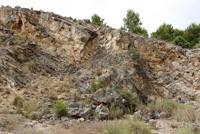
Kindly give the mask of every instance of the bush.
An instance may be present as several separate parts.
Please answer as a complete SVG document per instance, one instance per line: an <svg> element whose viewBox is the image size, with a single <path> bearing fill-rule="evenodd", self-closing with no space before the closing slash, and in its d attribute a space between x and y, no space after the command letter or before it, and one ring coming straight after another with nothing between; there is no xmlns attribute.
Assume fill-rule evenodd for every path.
<svg viewBox="0 0 200 134"><path fill-rule="evenodd" d="M40 106L39 102L36 100L31 100L29 101L24 103L24 110L28 112L26 113L30 113L34 111L38 110L38 109Z"/></svg>
<svg viewBox="0 0 200 134"><path fill-rule="evenodd" d="M152 134L152 131L151 133L150 129L145 123L141 121L125 120L120 120L118 121L112 122L108 122L110 123L105 126L107 127L102 128L100 132L100 133L105 134Z"/></svg>
<svg viewBox="0 0 200 134"><path fill-rule="evenodd" d="M150 129L144 122L138 121L130 121L130 123L129 124L125 126L124 130L124 134L153 134L150 130Z"/></svg>
<svg viewBox="0 0 200 134"><path fill-rule="evenodd" d="M175 110L174 110L172 114L173 114L173 118L177 120L178 121L192 122L196 122L199 118L199 114L200 115L197 111L195 111L193 107L189 105L183 105L183 104L180 106Z"/></svg>
<svg viewBox="0 0 200 134"><path fill-rule="evenodd" d="M174 132L176 133L173 134L200 134L200 132L197 128L191 127L184 127L186 128L181 128Z"/></svg>
<svg viewBox="0 0 200 134"><path fill-rule="evenodd" d="M93 80L92 78L91 85L91 92L93 93L99 89L102 88L106 87L105 86L105 79L103 78L99 78L97 85L94 78Z"/></svg>
<svg viewBox="0 0 200 134"><path fill-rule="evenodd" d="M65 109L66 109L64 104L62 102L58 101L57 103L53 105L54 110L55 114L59 117L64 116L66 113Z"/></svg>
<svg viewBox="0 0 200 134"><path fill-rule="evenodd" d="M124 110L118 107L117 107L113 104L110 105L112 106L109 106L107 110L108 116L111 120L112 119L122 117L123 113L124 115Z"/></svg>
<svg viewBox="0 0 200 134"><path fill-rule="evenodd" d="M5 125L5 129L8 131L15 130L13 129L17 128L18 122L18 118L17 117L13 118L14 117L9 117L5 120L7 120L7 123Z"/></svg>
<svg viewBox="0 0 200 134"><path fill-rule="evenodd" d="M83 22L87 23L91 23L92 22L88 19L83 19Z"/></svg>
<svg viewBox="0 0 200 134"><path fill-rule="evenodd" d="M28 116L29 119L34 120L38 119L40 115L40 113L38 112L31 112Z"/></svg>
<svg viewBox="0 0 200 134"><path fill-rule="evenodd" d="M48 91L48 97L51 99L56 100L58 96L57 92L51 89L49 90Z"/></svg>
<svg viewBox="0 0 200 134"><path fill-rule="evenodd" d="M16 95L13 102L14 105L18 107L16 108L22 108L24 104L24 100L23 97Z"/></svg>
<svg viewBox="0 0 200 134"><path fill-rule="evenodd" d="M189 48L190 47L190 43L185 40L182 36L177 36L173 41L174 44L181 46L185 48Z"/></svg>
<svg viewBox="0 0 200 134"><path fill-rule="evenodd" d="M92 24L98 25L101 26L105 26L107 24L104 24L104 19L102 19L99 15L95 14L93 16L92 14L91 21L92 19Z"/></svg>
<svg viewBox="0 0 200 134"><path fill-rule="evenodd" d="M158 112L164 112L166 113L166 117L170 117L172 116L172 112L178 108L178 106L182 105L181 104L177 102L172 100L163 99L159 100L161 99L155 99L154 101L148 104L146 108L143 112L145 113L157 111Z"/></svg>
<svg viewBox="0 0 200 134"><path fill-rule="evenodd" d="M120 125L118 124L120 123L118 123L114 122L116 123L111 123L106 126L108 127L103 128L101 131L102 134L121 134L122 133L122 129Z"/></svg>
<svg viewBox="0 0 200 134"><path fill-rule="evenodd" d="M141 104L140 100L139 99L139 98L136 93L133 93L127 90L123 90L115 89L115 90L121 97L127 101L127 107L132 109L133 108L137 107L136 106Z"/></svg>
<svg viewBox="0 0 200 134"><path fill-rule="evenodd" d="M196 44L193 48L194 49L200 48L200 42Z"/></svg>

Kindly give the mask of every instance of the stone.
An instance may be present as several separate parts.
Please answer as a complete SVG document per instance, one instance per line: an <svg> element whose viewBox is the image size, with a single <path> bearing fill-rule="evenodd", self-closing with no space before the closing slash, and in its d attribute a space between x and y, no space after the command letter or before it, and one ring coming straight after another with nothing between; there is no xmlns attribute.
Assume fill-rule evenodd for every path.
<svg viewBox="0 0 200 134"><path fill-rule="evenodd" d="M97 114L97 118L101 120L109 119L108 118L108 113L106 113L106 107L101 104L97 107L96 106L95 113Z"/></svg>
<svg viewBox="0 0 200 134"><path fill-rule="evenodd" d="M120 107L123 105L121 96L115 91L111 89L100 89L98 90L92 95L91 99L100 104L105 104L109 105L113 104Z"/></svg>
<svg viewBox="0 0 200 134"><path fill-rule="evenodd" d="M68 121L70 119L67 117L63 117L62 115L61 120L64 121Z"/></svg>
<svg viewBox="0 0 200 134"><path fill-rule="evenodd" d="M157 121L153 119L150 119L148 123L149 125L155 129L156 129L156 127Z"/></svg>
<svg viewBox="0 0 200 134"><path fill-rule="evenodd" d="M86 120L83 118L79 118L78 121L80 122L84 122Z"/></svg>
<svg viewBox="0 0 200 134"><path fill-rule="evenodd" d="M75 102L71 102L68 106L67 104L66 110L66 114L71 117L79 118L83 117L82 118L88 117L93 115L93 112L91 108L87 106L84 106L80 104Z"/></svg>
<svg viewBox="0 0 200 134"><path fill-rule="evenodd" d="M138 118L142 118L142 112L143 111L139 110L135 112L134 113L134 117Z"/></svg>

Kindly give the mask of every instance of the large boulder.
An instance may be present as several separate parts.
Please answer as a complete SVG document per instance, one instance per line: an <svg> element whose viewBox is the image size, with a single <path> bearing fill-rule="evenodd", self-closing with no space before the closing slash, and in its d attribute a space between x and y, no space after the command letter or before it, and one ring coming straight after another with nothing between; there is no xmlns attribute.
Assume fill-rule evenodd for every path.
<svg viewBox="0 0 200 134"><path fill-rule="evenodd" d="M93 113L92 109L87 106L84 106L80 104L75 102L72 102L67 106L66 111L67 115L72 117L79 118L84 117L82 118L87 117L94 115L93 114Z"/></svg>
<svg viewBox="0 0 200 134"><path fill-rule="evenodd" d="M91 99L97 103L102 104L110 105L111 104L115 104L113 105L121 107L123 105L121 96L115 91L111 89L101 89L97 90L92 96Z"/></svg>

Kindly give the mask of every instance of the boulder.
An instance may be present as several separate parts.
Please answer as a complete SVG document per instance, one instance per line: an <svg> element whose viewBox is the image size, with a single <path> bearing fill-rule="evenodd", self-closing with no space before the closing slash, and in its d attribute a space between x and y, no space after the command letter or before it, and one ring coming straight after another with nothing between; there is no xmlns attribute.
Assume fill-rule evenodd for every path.
<svg viewBox="0 0 200 134"><path fill-rule="evenodd" d="M86 117L94 115L93 114L93 113L92 109L87 106L84 106L80 104L75 102L72 102L67 106L66 111L67 115L73 117L77 118L81 118L82 116L82 118Z"/></svg>
<svg viewBox="0 0 200 134"><path fill-rule="evenodd" d="M108 119L108 113L106 113L106 107L101 104L102 105L99 105L95 110L96 115L97 113L97 118L101 120L106 119Z"/></svg>
<svg viewBox="0 0 200 134"><path fill-rule="evenodd" d="M100 104L104 104L108 105L113 104L120 107L123 105L121 96L115 91L111 89L100 89L98 90L92 95L91 99Z"/></svg>

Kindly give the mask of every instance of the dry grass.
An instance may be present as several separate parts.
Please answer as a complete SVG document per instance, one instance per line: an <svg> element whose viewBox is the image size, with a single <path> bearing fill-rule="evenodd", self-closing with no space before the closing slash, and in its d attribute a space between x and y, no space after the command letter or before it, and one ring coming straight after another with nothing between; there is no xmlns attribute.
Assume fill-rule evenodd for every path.
<svg viewBox="0 0 200 134"><path fill-rule="evenodd" d="M21 126L21 127L16 128L14 132L16 134L46 134L42 131L39 131L34 128L25 126Z"/></svg>
<svg viewBox="0 0 200 134"><path fill-rule="evenodd" d="M172 112L178 108L181 104L177 102L172 100L162 99L155 99L153 102L149 103L145 109L144 109L143 113L144 113L148 114L147 113L155 111L161 113L161 112L165 112L166 113L166 117L170 117L172 116Z"/></svg>
<svg viewBox="0 0 200 134"><path fill-rule="evenodd" d="M93 134L99 134L99 131L107 125L107 123L105 122L111 122L109 121L103 121L101 122L90 122L92 123L84 122L80 124L76 125L75 125L70 128L70 132L68 133L77 134L91 134L89 133L93 132Z"/></svg>
<svg viewBox="0 0 200 134"><path fill-rule="evenodd" d="M199 129L195 128L191 126L186 127L182 128L181 128L174 132L176 133L173 134L200 134L200 133Z"/></svg>
<svg viewBox="0 0 200 134"><path fill-rule="evenodd" d="M15 116L8 116L6 119L4 128L6 128L4 129L8 131L12 131L17 128L18 128L19 125L22 120L22 116L17 116L19 115Z"/></svg>
<svg viewBox="0 0 200 134"><path fill-rule="evenodd" d="M104 121L96 122L96 121L88 123L89 122L84 122L80 124L76 125L70 127L70 131L67 133L80 134L90 134L92 131L92 134L152 134L150 131L149 127L143 122L136 120L129 120L125 119L127 120L116 120Z"/></svg>
<svg viewBox="0 0 200 134"><path fill-rule="evenodd" d="M51 99L56 100L58 96L58 93L55 91L51 89L49 90L48 91L48 97Z"/></svg>
<svg viewBox="0 0 200 134"><path fill-rule="evenodd" d="M12 131L13 130L17 127L18 123L18 118L8 117L7 122L6 126L5 124L5 129L8 131Z"/></svg>
<svg viewBox="0 0 200 134"><path fill-rule="evenodd" d="M34 99L35 100L31 100L24 103L24 110L28 112L29 113L34 112L32 111L37 111L38 109L41 105L39 103L39 101L38 101Z"/></svg>
<svg viewBox="0 0 200 134"><path fill-rule="evenodd" d="M152 134L151 130L150 132L150 127L143 122L138 120L116 120L118 121L108 122L108 124L99 131L102 134Z"/></svg>
<svg viewBox="0 0 200 134"><path fill-rule="evenodd" d="M200 113L196 111L195 111L193 107L189 105L181 105L181 106L177 108L177 109L173 111L172 117L178 121L193 122L193 123L197 121L198 121L198 120L200 117Z"/></svg>

